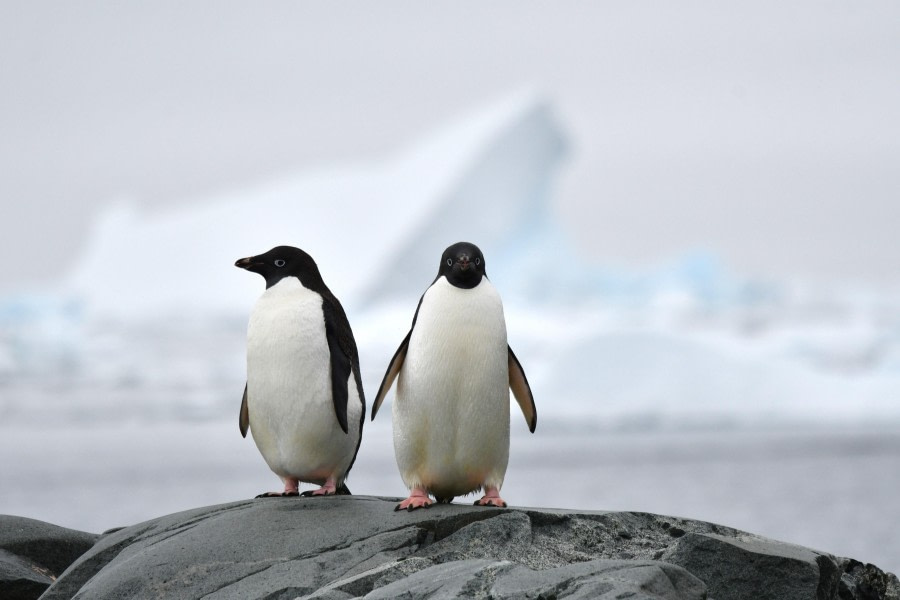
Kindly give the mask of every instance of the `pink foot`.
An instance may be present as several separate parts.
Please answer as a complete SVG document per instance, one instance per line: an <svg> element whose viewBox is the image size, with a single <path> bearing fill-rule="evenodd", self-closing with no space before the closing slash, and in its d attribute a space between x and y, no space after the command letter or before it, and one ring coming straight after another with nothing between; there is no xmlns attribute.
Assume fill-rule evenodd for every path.
<svg viewBox="0 0 900 600"><path fill-rule="evenodd" d="M284 478L285 487L282 496L299 496L299 480L292 478Z"/></svg>
<svg viewBox="0 0 900 600"><path fill-rule="evenodd" d="M500 497L498 488L494 487L487 487L485 490L485 495L479 500L475 501L474 505L483 506L491 506L503 508L507 508L507 503Z"/></svg>
<svg viewBox="0 0 900 600"><path fill-rule="evenodd" d="M406 510L411 511L420 508L429 508L433 503L426 492L423 488L413 488L409 497L401 502L395 507L395 511L406 509Z"/></svg>
<svg viewBox="0 0 900 600"><path fill-rule="evenodd" d="M302 495L307 497L310 496L326 496L335 495L337 491L336 481L333 477L329 477L325 482L323 486L315 490L306 491Z"/></svg>
<svg viewBox="0 0 900 600"><path fill-rule="evenodd" d="M285 497L292 496L299 496L299 479L284 478L285 487L283 492L266 492L255 497L258 498Z"/></svg>

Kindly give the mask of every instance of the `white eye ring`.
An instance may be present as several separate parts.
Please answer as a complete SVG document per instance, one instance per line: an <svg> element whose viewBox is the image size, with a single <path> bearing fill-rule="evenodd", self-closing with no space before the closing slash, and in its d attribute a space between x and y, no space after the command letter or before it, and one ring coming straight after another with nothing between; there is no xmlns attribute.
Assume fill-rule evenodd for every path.
<svg viewBox="0 0 900 600"><path fill-rule="evenodd" d="M274 262L275 266L277 267L281 267L285 266L286 262L285 260L281 259L276 259Z"/></svg>
<svg viewBox="0 0 900 600"><path fill-rule="evenodd" d="M447 264L448 266L452 266L453 262L452 259L448 258L447 260Z"/></svg>
<svg viewBox="0 0 900 600"><path fill-rule="evenodd" d="M480 258L476 258L475 261L476 266L480 265L481 261L480 262Z"/></svg>

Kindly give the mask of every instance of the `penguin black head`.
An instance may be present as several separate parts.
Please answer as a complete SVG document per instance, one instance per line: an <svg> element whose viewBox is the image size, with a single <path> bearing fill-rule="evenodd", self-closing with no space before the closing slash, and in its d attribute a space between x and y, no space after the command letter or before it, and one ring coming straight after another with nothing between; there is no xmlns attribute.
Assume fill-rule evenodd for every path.
<svg viewBox="0 0 900 600"><path fill-rule="evenodd" d="M311 256L302 250L289 246L278 246L263 254L240 259L235 262L235 266L260 274L265 279L267 289L276 284L284 278L292 276L297 277L305 287L315 290L325 287L317 266Z"/></svg>
<svg viewBox="0 0 900 600"><path fill-rule="evenodd" d="M476 245L466 242L459 242L450 246L443 252L439 269L438 278L442 276L446 277L447 281L458 288L469 289L476 287L481 281L482 277L486 275L484 255Z"/></svg>

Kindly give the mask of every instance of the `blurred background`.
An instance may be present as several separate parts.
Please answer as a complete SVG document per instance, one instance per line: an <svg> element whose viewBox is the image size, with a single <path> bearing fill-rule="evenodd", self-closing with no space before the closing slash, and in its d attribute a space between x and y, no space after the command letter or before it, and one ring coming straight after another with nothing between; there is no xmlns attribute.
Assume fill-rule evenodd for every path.
<svg viewBox="0 0 900 600"><path fill-rule="evenodd" d="M504 2L396 3L326 6L310 3L5 3L0 6L0 200L0 511L96 532L191 507L246 498L280 485L236 426L243 381L245 320L264 282L231 266L236 259L288 243L310 251L350 317L358 343L370 400L446 245L466 238L483 248L489 276L504 297L510 341L533 384L540 420L532 436L513 405L513 439L504 497L516 505L644 511L709 520L900 571L900 251L895 237L900 218L900 5L890 2L595 3ZM394 461L387 412L368 425L348 486L357 494L404 495Z"/></svg>

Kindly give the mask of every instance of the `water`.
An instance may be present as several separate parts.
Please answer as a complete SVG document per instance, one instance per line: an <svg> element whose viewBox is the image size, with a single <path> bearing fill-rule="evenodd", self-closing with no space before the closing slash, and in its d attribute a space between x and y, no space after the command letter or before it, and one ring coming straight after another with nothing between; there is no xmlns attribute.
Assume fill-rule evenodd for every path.
<svg viewBox="0 0 900 600"><path fill-rule="evenodd" d="M846 303L846 310L821 315L799 301L782 308L749 335L735 325L743 313L729 309L704 321L681 324L677 305L644 309L636 325L630 312L609 305L589 306L574 317L571 309L508 307L510 338L536 392L538 431L531 435L513 404L511 462L502 494L512 505L596 510L642 511L710 521L900 571L900 379L898 311L880 311L882 304ZM42 310L59 318L11 314L0 334L8 365L0 371L0 511L96 532L191 508L243 499L281 488L252 443L238 434L237 415L245 370L245 319L168 319L128 324L72 320L65 310ZM413 307L399 304L354 314L354 329L361 353L364 388L371 394L378 387L387 361L407 330ZM359 458L348 483L354 493L385 496L405 495L393 457L387 404L376 422L367 424Z"/></svg>
<svg viewBox="0 0 900 600"><path fill-rule="evenodd" d="M706 520L871 563L896 573L900 568L900 427L872 430L800 429L673 432L669 433L573 431L551 424L530 435L514 414L511 459L502 495L513 505L598 510L640 511ZM220 419L186 422L166 420L44 425L22 422L0 427L0 513L26 516L82 530L96 532L195 507L249 498L261 492L280 489L280 482L266 467L251 440L239 437L236 414ZM398 496L406 494L394 462L388 414L367 425L359 457L347 483L355 494Z"/></svg>

